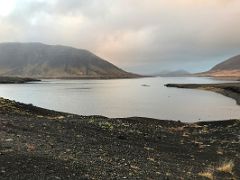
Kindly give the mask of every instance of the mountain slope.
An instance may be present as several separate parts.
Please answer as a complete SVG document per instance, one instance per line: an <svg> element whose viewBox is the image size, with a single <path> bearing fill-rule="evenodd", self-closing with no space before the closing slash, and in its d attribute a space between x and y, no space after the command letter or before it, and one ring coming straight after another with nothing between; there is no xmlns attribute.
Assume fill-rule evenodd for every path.
<svg viewBox="0 0 240 180"><path fill-rule="evenodd" d="M235 56L219 64L218 64L208 71L203 73L198 74L204 76L222 77L240 77L240 55L236 56Z"/></svg>
<svg viewBox="0 0 240 180"><path fill-rule="evenodd" d="M240 55L236 56L235 56L215 66L210 70L212 71L227 70L240 70Z"/></svg>
<svg viewBox="0 0 240 180"><path fill-rule="evenodd" d="M0 76L18 76L23 77L46 78L126 78L137 77L137 75L126 72L112 64L104 60L90 52L86 50L78 49L75 48L57 45L47 45L39 43L0 43Z"/></svg>

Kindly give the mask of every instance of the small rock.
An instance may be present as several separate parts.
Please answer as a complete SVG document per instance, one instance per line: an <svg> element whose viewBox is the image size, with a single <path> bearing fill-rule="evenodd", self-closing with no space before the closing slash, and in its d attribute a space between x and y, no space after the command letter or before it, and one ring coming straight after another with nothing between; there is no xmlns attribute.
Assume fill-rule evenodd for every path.
<svg viewBox="0 0 240 180"><path fill-rule="evenodd" d="M11 138L5 140L6 142L10 142L14 140Z"/></svg>
<svg viewBox="0 0 240 180"><path fill-rule="evenodd" d="M117 138L122 140L126 140L127 138L127 137L123 135L119 135Z"/></svg>

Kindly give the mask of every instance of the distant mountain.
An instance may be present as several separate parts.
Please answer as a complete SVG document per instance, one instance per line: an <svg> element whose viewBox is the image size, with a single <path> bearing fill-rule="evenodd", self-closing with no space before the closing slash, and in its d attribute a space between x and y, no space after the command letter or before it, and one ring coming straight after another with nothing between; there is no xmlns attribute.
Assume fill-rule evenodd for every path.
<svg viewBox="0 0 240 180"><path fill-rule="evenodd" d="M240 55L233 57L219 64L218 64L208 71L203 73L198 74L201 75L205 76L222 77L240 77Z"/></svg>
<svg viewBox="0 0 240 180"><path fill-rule="evenodd" d="M139 76L134 74L127 72L104 60L90 52L86 50L78 49L71 47L64 46L58 45L48 45L40 43L0 43L0 76L17 76L22 77L45 78L133 78Z"/></svg>
<svg viewBox="0 0 240 180"><path fill-rule="evenodd" d="M155 76L166 77L182 77L189 76L192 74L184 70L177 70L175 71L163 71L159 73L155 74Z"/></svg>

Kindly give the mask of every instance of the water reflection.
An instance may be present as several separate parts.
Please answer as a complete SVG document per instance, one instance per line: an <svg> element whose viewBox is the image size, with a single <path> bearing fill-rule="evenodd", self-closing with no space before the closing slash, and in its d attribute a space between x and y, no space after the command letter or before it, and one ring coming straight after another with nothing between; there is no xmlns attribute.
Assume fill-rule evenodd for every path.
<svg viewBox="0 0 240 180"><path fill-rule="evenodd" d="M26 84L18 84L0 85L0 96L26 103L31 103L35 105L50 109L78 114L85 115L102 115L110 117L120 117L141 116L162 119L167 119L188 121L207 120L214 120L236 118L240 118L240 106L236 105L235 101L216 93L199 90L168 88L164 87L164 84L169 83L217 83L223 81L206 78L153 78L133 79L111 80L45 80L41 82Z"/></svg>

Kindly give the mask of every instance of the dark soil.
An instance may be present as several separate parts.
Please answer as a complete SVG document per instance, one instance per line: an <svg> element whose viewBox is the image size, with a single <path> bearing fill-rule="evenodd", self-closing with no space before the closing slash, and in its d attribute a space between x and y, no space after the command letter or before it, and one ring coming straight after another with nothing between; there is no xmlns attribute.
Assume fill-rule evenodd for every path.
<svg viewBox="0 0 240 180"><path fill-rule="evenodd" d="M238 179L240 176L240 120L234 120L211 122L202 122L190 124L172 121L167 121L136 117L132 118L114 119L98 116L80 116L47 110L29 105L19 103L1 98L0 103L0 179L23 179L21 180L33 179L142 179L209 179L207 177L219 179Z"/></svg>
<svg viewBox="0 0 240 180"><path fill-rule="evenodd" d="M32 78L28 78L14 77L10 77L0 76L0 84L10 84L17 83L15 84L21 83L19 84L24 83L36 81L40 81L40 80Z"/></svg>

